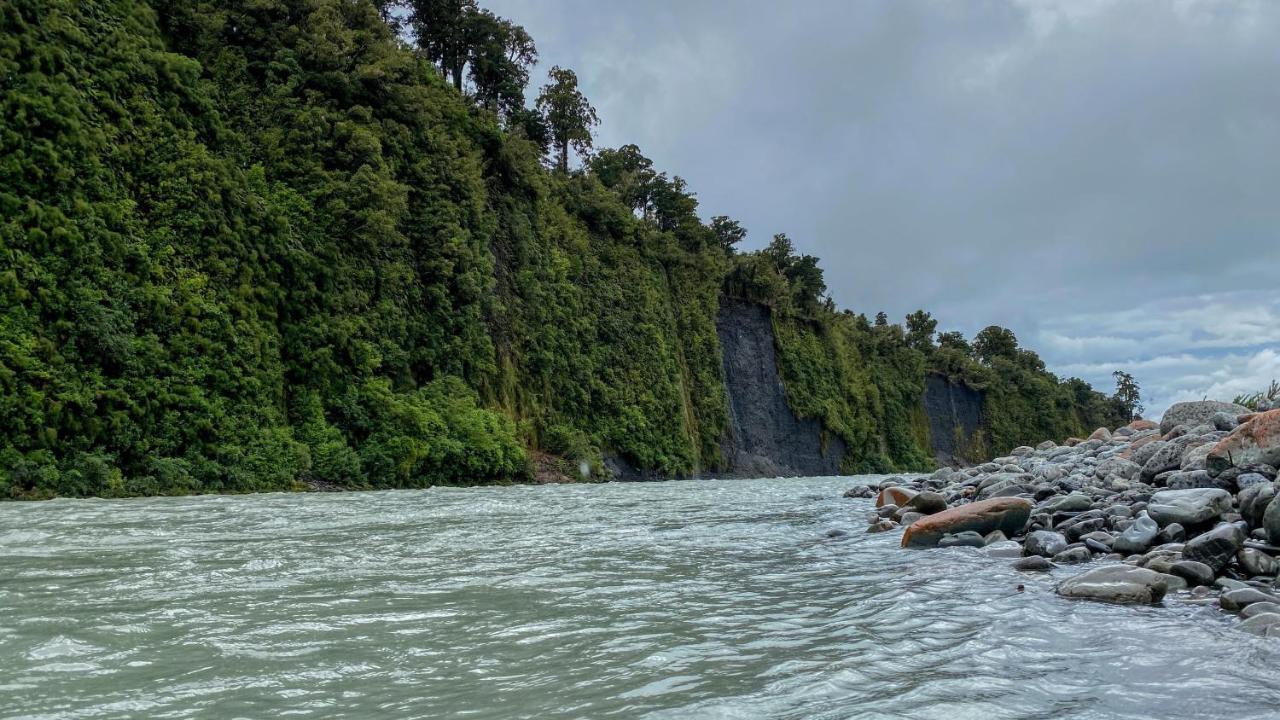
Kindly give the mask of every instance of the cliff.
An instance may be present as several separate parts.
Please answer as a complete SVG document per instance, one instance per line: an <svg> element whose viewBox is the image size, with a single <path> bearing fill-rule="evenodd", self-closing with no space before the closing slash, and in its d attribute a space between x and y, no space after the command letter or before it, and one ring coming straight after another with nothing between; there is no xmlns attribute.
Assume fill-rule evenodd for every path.
<svg viewBox="0 0 1280 720"><path fill-rule="evenodd" d="M1009 336L980 348L935 336L927 313L915 313L904 326L835 308L818 262L781 233L757 252L737 250L747 231L725 217L704 221L685 181L655 170L635 146L596 149L575 169L551 161L550 115L516 100L498 109L455 87L366 0L20 0L0 11L3 130L0 142L0 477L0 498L408 487L529 481L535 477L644 478L914 470L961 451L944 439L973 427L971 398L934 399L925 375L939 366L984 388L981 416L995 452L1036 437L1065 437L1105 423L1106 399L1083 384L1063 384Z"/></svg>
<svg viewBox="0 0 1280 720"><path fill-rule="evenodd" d="M721 447L724 471L733 475L750 477L800 475L838 475L847 448L843 440L827 431L818 418L799 419L790 405L778 370L772 319L767 306L731 299L723 299L717 317L717 332L721 347L724 382L729 408L729 420Z"/></svg>

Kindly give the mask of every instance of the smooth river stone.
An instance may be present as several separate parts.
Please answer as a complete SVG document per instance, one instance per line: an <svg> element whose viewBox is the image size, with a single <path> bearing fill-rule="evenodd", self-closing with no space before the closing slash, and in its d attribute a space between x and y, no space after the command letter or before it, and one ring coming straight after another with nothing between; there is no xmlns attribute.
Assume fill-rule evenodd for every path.
<svg viewBox="0 0 1280 720"><path fill-rule="evenodd" d="M1025 527L1033 505L1029 500L1012 496L979 501L955 507L920 519L906 529L901 543L903 547L935 547L944 535L971 531L984 535L996 530L1001 530L1008 536L1019 534Z"/></svg>
<svg viewBox="0 0 1280 720"><path fill-rule="evenodd" d="M1095 568L1058 583L1056 592L1064 597L1127 604L1151 604L1160 603L1168 589L1163 575L1148 569L1119 564Z"/></svg>
<svg viewBox="0 0 1280 720"><path fill-rule="evenodd" d="M877 508L892 505L901 507L907 504L917 493L907 488L893 486L883 489L878 495L875 503Z"/></svg>
<svg viewBox="0 0 1280 720"><path fill-rule="evenodd" d="M1202 524L1221 516L1232 509L1232 496L1225 490L1217 488L1201 488L1199 489L1167 490L1158 492L1152 496L1146 509L1149 515L1162 527L1175 522L1184 526Z"/></svg>

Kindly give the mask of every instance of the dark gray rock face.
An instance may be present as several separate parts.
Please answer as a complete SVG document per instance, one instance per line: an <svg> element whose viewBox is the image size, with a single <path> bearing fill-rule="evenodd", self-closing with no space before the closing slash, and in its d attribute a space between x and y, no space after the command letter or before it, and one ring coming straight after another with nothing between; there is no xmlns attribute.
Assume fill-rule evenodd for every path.
<svg viewBox="0 0 1280 720"><path fill-rule="evenodd" d="M930 373L926 377L925 393L923 399L924 409L928 419L931 445L935 459L939 466L966 465L966 458L962 457L964 449L981 427L984 396L982 392L951 382L942 376Z"/></svg>
<svg viewBox="0 0 1280 720"><path fill-rule="evenodd" d="M727 436L722 439L721 450L730 476L760 477L837 474L846 450L844 442L833 434L826 433L819 419L798 419L787 401L778 369L771 314L766 306L723 298L717 318L717 332L722 348L722 358L730 418Z"/></svg>

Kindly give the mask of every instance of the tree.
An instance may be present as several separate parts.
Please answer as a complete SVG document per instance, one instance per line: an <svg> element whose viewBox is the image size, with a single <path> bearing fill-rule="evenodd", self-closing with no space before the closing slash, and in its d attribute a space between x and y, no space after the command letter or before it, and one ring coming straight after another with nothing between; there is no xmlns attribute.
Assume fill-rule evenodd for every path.
<svg viewBox="0 0 1280 720"><path fill-rule="evenodd" d="M569 69L553 66L549 72L550 82L544 86L536 102L538 109L543 112L551 131L552 140L558 154L558 167L562 173L568 173L568 153L571 146L581 156L587 155L592 147L592 128L600 123L595 110L578 88L578 80L575 73Z"/></svg>
<svg viewBox="0 0 1280 720"><path fill-rule="evenodd" d="M459 92L463 89L464 70L470 54L469 48L474 32L471 19L480 12L474 0L408 0L406 4L408 15L407 25L412 31L418 48L429 60L437 65L444 76L450 80Z"/></svg>
<svg viewBox="0 0 1280 720"><path fill-rule="evenodd" d="M1140 417L1144 409L1140 395L1140 387L1132 375L1124 371L1116 370L1112 374L1116 382L1116 389L1113 399L1117 407L1124 416L1130 418Z"/></svg>
<svg viewBox="0 0 1280 720"><path fill-rule="evenodd" d="M960 331L949 331L938 334L937 339L937 343L940 348L946 348L956 350L967 356L971 356L973 351L971 345Z"/></svg>
<svg viewBox="0 0 1280 720"><path fill-rule="evenodd" d="M1015 334L1009 329L997 326L988 326L976 335L973 344L973 349L977 359L986 364L991 364L996 358L1001 357L1010 359L1014 358L1018 349L1018 344Z"/></svg>
<svg viewBox="0 0 1280 720"><path fill-rule="evenodd" d="M931 353L934 348L933 337L938 324L937 320L933 319L929 313L921 309L906 315L906 341L908 345L921 352L927 354Z"/></svg>
<svg viewBox="0 0 1280 720"><path fill-rule="evenodd" d="M537 51L532 39L524 28L494 15L485 9L467 16L467 30L469 75L474 88L476 102L493 112L506 115L524 109L524 90L528 83L530 68L537 62Z"/></svg>
<svg viewBox="0 0 1280 720"><path fill-rule="evenodd" d="M710 227L716 238L717 244L728 254L733 254L734 246L743 240L747 234L747 230L741 226L739 222L728 217L723 215L712 217Z"/></svg>
<svg viewBox="0 0 1280 720"><path fill-rule="evenodd" d="M888 327L888 315L883 311L881 311L876 314L874 323L876 327Z"/></svg>
<svg viewBox="0 0 1280 720"><path fill-rule="evenodd" d="M648 219L654 191L654 183L657 175L653 169L651 160L643 155L637 145L630 144L614 149L603 149L589 161L589 168L601 183L615 192L621 200L635 212Z"/></svg>

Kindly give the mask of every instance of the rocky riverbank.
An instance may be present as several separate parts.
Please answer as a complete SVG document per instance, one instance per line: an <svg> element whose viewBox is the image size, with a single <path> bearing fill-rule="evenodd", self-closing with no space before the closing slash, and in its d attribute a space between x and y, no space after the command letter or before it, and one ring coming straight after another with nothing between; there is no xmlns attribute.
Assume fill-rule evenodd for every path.
<svg viewBox="0 0 1280 720"><path fill-rule="evenodd" d="M1257 412L1229 403L1206 401L1174 405L1158 424L1140 419L1118 429L1100 428L1087 438L1017 448L1008 455L968 469L944 468L921 478L888 478L875 487L854 487L845 496L877 498L868 533L903 529L903 548L972 546L1028 572L1080 565L1082 571L1058 583L1055 590L1064 597L1123 603L1159 603L1170 599L1213 604L1245 618L1239 627L1254 634L1280 638L1280 501L1275 501L1280 450L1280 409Z"/></svg>

